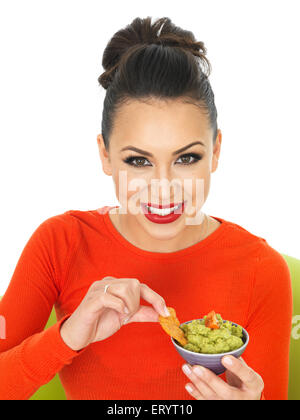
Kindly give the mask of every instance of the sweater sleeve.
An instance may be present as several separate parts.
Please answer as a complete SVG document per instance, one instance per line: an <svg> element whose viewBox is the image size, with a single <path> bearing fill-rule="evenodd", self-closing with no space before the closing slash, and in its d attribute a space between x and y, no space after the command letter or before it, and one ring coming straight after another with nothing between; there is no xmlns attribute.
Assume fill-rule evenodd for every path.
<svg viewBox="0 0 300 420"><path fill-rule="evenodd" d="M264 242L265 250L258 260L251 299L250 300L248 321L245 327L249 334L249 343L243 357L247 364L262 377L264 384L264 391L261 399L272 400L286 400L288 396L289 366L289 351L292 322L292 291L290 274L288 266L281 254Z"/></svg>
<svg viewBox="0 0 300 420"><path fill-rule="evenodd" d="M69 348L62 339L60 333L60 326L71 314L66 315L54 325L44 331L44 329L54 304L58 298L62 279L67 269L68 260L72 247L72 217L66 213L52 217L41 223L29 239L19 259L8 287L5 294L0 302L0 314L5 320L5 338L0 340L0 399L28 399L42 385L48 383L65 364L70 364L74 358L84 350L77 352Z"/></svg>

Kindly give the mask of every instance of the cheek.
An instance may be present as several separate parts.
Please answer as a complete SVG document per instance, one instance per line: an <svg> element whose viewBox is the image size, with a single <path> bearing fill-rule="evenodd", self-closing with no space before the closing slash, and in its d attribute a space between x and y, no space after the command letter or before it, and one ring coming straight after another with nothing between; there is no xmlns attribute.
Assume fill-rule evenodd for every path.
<svg viewBox="0 0 300 420"><path fill-rule="evenodd" d="M118 172L113 173L113 180L115 187L116 196L121 204L126 205L131 198L132 202L137 201L143 196L146 197L149 181L142 176L137 174L132 174L128 171L123 170L119 170Z"/></svg>
<svg viewBox="0 0 300 420"><path fill-rule="evenodd" d="M112 175L113 183L114 183L115 191L116 196L120 203L124 202L125 197L126 199L127 179L127 175L126 171L120 170L116 171L113 171Z"/></svg>
<svg viewBox="0 0 300 420"><path fill-rule="evenodd" d="M206 198L208 194L210 185L210 176L209 171L208 173L204 173L200 176L194 180L193 195L193 199L195 200L196 199L205 201Z"/></svg>
<svg viewBox="0 0 300 420"><path fill-rule="evenodd" d="M201 168L201 170L198 169L194 171L191 171L187 174L181 177L181 183L186 199L193 202L195 205L196 199L200 205L201 199L203 203L207 196L209 191L210 181L210 173L208 168Z"/></svg>

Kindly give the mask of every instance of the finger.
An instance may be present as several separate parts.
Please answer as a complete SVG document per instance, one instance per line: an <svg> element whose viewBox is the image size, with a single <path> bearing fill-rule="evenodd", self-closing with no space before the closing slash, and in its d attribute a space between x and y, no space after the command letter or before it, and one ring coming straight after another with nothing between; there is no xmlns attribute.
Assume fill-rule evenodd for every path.
<svg viewBox="0 0 300 420"><path fill-rule="evenodd" d="M216 393L206 382L202 380L202 378L197 375L194 370L196 367L196 365L192 366L188 364L186 364L181 367L183 371L186 375L193 383L193 384L197 391L201 394L204 399L209 400L213 400L218 399L218 397Z"/></svg>
<svg viewBox="0 0 300 420"><path fill-rule="evenodd" d="M109 308L113 309L122 314L126 314L125 309L125 304L122 299L119 298L113 295L107 293L103 293L98 295L94 294L92 298L87 301L87 306L90 312L94 314L98 313L99 312L105 308Z"/></svg>
<svg viewBox="0 0 300 420"><path fill-rule="evenodd" d="M260 383L260 377L254 370L247 366L244 360L240 360L232 356L226 356L222 358L222 363L226 368L233 373L249 388L256 389Z"/></svg>
<svg viewBox="0 0 300 420"><path fill-rule="evenodd" d="M129 320L125 323L134 322L158 322L158 313L151 306L147 306L141 305L138 311L131 316L129 316Z"/></svg>
<svg viewBox="0 0 300 420"><path fill-rule="evenodd" d="M159 314L164 317L169 316L170 316L170 314L167 309L165 302L165 301L162 296L161 296L144 283L140 283L140 296L145 300L150 303Z"/></svg>
<svg viewBox="0 0 300 420"><path fill-rule="evenodd" d="M201 394L197 388L191 383L187 383L185 386L185 388L189 394L195 398L197 400L205 400L205 398Z"/></svg>
<svg viewBox="0 0 300 420"><path fill-rule="evenodd" d="M196 365L192 367L193 372L217 395L219 399L227 400L231 400L236 398L236 390L229 384L222 379L212 371L200 365Z"/></svg>
<svg viewBox="0 0 300 420"><path fill-rule="evenodd" d="M110 287L108 288L106 293L116 296L120 298L125 302L125 306L128 308L129 314L133 314L139 310L140 304L140 283L138 279L132 278L127 278L125 279L119 279L119 281L110 283Z"/></svg>
<svg viewBox="0 0 300 420"><path fill-rule="evenodd" d="M89 289L92 292L102 290L104 290L105 285L114 283L118 281L119 279L116 278L111 276L107 276L102 279L103 280L96 281L92 283Z"/></svg>
<svg viewBox="0 0 300 420"><path fill-rule="evenodd" d="M239 377L238 377L233 373L227 369L225 374L226 378L226 382L232 386L233 387L239 389L241 389L243 384Z"/></svg>
<svg viewBox="0 0 300 420"><path fill-rule="evenodd" d="M111 285L106 292L117 294L114 287L113 291L113 286L121 282L131 280L135 280L139 283L140 291L140 295L143 299L152 304L156 312L165 317L170 315L169 311L168 311L166 306L165 301L161 296L144 283L140 283L137 279L130 279L116 278L109 276L107 276L100 281L95 283L94 290L103 290L106 283ZM126 301L126 297L122 295L122 299ZM135 312L132 308L129 312ZM129 306L130 306L130 302L126 302ZM150 317L153 318L153 313ZM147 318L146 322L149 320Z"/></svg>

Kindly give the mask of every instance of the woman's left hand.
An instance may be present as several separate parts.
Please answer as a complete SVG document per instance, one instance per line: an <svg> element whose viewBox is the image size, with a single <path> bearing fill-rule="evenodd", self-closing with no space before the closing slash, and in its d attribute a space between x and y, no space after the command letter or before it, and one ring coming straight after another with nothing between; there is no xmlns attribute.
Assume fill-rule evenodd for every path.
<svg viewBox="0 0 300 420"><path fill-rule="evenodd" d="M187 384L193 389L190 391L186 388L189 393L197 400L260 400L262 392L264 388L264 383L260 375L248 366L242 358L236 358L232 356L227 356L222 358L222 363L226 368L226 382L210 370L199 365L192 366L187 364L191 371L190 375L183 370L183 371L192 382ZM225 363L227 359L229 363Z"/></svg>

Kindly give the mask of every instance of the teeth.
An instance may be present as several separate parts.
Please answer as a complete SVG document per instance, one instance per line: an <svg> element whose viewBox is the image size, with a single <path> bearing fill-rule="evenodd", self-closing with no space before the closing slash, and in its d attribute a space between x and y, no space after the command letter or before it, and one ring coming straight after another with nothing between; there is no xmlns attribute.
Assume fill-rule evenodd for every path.
<svg viewBox="0 0 300 420"><path fill-rule="evenodd" d="M176 206L171 208L161 209L151 207L147 206L146 206L149 212L155 214L162 216L164 216L170 214L181 207L181 204L180 204Z"/></svg>

